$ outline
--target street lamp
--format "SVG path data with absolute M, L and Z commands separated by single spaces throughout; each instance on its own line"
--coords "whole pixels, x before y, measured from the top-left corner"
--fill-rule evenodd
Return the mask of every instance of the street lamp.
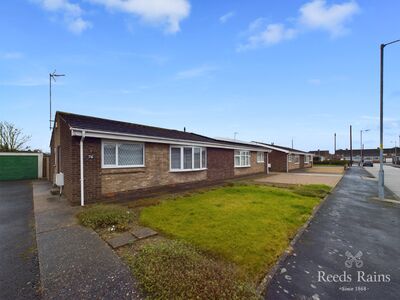
M 363 142 L 362 138 L 363 136 L 363 132 L 367 132 L 371 130 L 369 129 L 362 129 L 364 130 L 360 130 L 360 163 L 362 167 L 363 163 Z
M 384 65 L 384 48 L 389 45 L 395 43 L 400 42 L 400 39 L 399 39 L 388 43 L 380 45 L 380 163 L 379 176 L 378 191 L 380 200 L 384 200 L 384 180 L 383 159 L 383 79 L 384 69 L 383 71 Z
M 52 128 L 52 92 L 52 81 L 53 79 L 55 83 L 56 82 L 56 78 L 59 77 L 65 76 L 65 74 L 56 74 L 56 70 L 55 69 L 53 73 L 49 73 L 49 98 L 50 112 L 50 116 L 49 120 L 50 126 L 49 125 L 50 131 Z

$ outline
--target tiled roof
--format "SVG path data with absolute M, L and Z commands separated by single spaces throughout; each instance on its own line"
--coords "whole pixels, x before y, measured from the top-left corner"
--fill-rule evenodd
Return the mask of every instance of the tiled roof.
M 61 117 L 71 128 L 106 132 L 111 133 L 128 134 L 159 138 L 165 138 L 169 139 L 199 142 L 218 144 L 234 145 L 243 146 L 241 143 L 236 143 L 226 142 L 189 132 L 162 128 L 138 124 L 119 121 L 89 116 L 75 114 L 64 112 L 57 112 L 57 115 Z M 262 147 L 256 145 L 252 145 L 253 148 L 258 148 L 262 149 Z
M 293 148 L 281 146 L 274 144 L 270 144 L 258 142 L 255 142 L 262 145 L 265 145 L 267 147 L 271 147 L 275 148 L 280 149 L 286 152 L 297 152 L 307 154 L 311 154 L 304 151 Z

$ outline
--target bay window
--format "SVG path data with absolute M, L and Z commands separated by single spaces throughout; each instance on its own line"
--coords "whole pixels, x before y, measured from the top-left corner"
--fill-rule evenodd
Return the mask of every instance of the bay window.
M 237 167 L 250 167 L 250 151 L 236 150 L 235 149 L 234 162 L 234 166 Z
M 112 142 L 102 142 L 102 167 L 105 168 L 142 167 L 144 166 L 144 143 Z
M 206 148 L 201 147 L 189 146 L 170 146 L 170 167 L 171 171 L 180 171 L 201 170 L 206 169 Z

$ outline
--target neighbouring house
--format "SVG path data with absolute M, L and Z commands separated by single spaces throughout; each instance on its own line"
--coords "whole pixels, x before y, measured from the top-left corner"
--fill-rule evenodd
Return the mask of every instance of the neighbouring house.
M 311 168 L 313 165 L 313 154 L 299 150 L 287 147 L 279 146 L 274 144 L 270 144 L 258 142 L 253 142 L 257 145 L 262 146 L 271 151 L 268 156 L 269 163 L 271 171 L 276 172 L 288 172 L 299 169 L 307 168 Z
M 251 144 L 227 142 L 188 132 L 161 128 L 68 113 L 62 112 L 57 112 L 55 117 L 54 126 L 50 143 L 51 153 L 50 163 L 54 182 L 57 174 L 63 174 L 63 194 L 74 204 L 110 200 L 134 197 L 166 188 L 170 189 L 183 185 L 195 185 L 199 183 L 210 183 L 247 175 L 267 173 L 268 154 L 270 150 L 262 146 Z
M 308 153 L 313 154 L 313 162 L 322 162 L 328 160 L 329 160 L 333 157 L 332 156 L 329 152 L 329 150 L 317 150 L 313 151 L 309 151 Z
M 380 148 L 376 148 L 372 149 L 352 149 L 352 160 L 355 162 L 360 162 L 362 157 L 364 161 L 367 160 L 375 162 L 379 162 L 380 158 Z M 400 147 L 394 147 L 392 148 L 387 148 L 383 149 L 383 156 L 384 162 L 391 162 L 393 158 L 400 154 Z M 340 149 L 336 151 L 335 156 L 342 160 L 346 160 L 350 161 L 351 155 L 351 150 L 347 149 Z

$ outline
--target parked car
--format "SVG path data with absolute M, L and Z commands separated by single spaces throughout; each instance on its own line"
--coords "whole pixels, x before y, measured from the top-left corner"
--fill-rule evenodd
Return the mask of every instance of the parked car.
M 363 162 L 363 163 L 364 168 L 366 166 L 373 167 L 373 161 L 367 160 Z

